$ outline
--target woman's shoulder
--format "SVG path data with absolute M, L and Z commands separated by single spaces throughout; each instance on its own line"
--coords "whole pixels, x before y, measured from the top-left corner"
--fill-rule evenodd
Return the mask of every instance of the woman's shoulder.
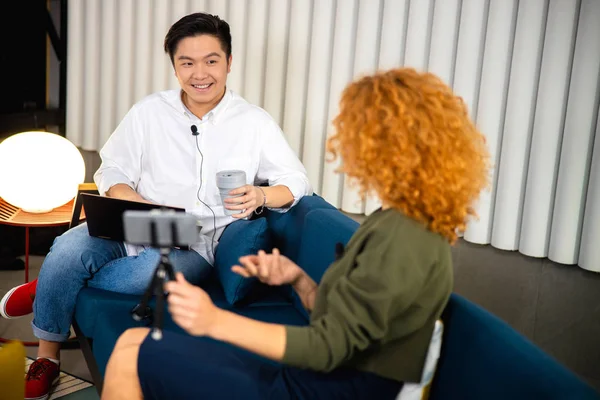
M 439 234 L 431 231 L 422 223 L 414 219 L 409 217 L 402 212 L 392 208 L 383 210 L 379 210 L 370 215 L 365 222 L 373 231 L 384 233 L 391 239 L 395 239 L 400 238 L 425 241 L 431 244 L 440 244 L 447 243 L 447 240 Z
M 385 210 L 379 210 L 369 216 L 363 223 L 361 227 L 364 231 L 363 235 L 364 239 L 368 241 L 370 246 L 375 245 L 379 250 L 393 255 L 410 253 L 410 254 L 424 258 L 435 258 L 451 249 L 448 241 L 439 234 L 431 231 L 423 224 L 407 216 L 403 213 L 395 209 L 387 209 Z

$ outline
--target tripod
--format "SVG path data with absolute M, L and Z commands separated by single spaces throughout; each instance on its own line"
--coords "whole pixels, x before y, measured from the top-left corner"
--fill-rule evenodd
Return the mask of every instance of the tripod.
M 175 275 L 173 267 L 168 258 L 171 248 L 158 245 L 156 224 L 153 220 L 150 224 L 151 242 L 153 247 L 159 247 L 160 251 L 160 260 L 155 270 L 153 277 L 142 298 L 142 301 L 131 310 L 132 318 L 138 322 L 149 317 L 151 310 L 148 304 L 153 294 L 156 294 L 156 305 L 152 320 L 153 326 L 151 336 L 154 340 L 162 340 L 162 329 L 164 309 L 166 296 L 163 287 L 168 280 L 175 280 Z M 177 244 L 177 232 L 173 223 L 171 227 L 173 242 Z

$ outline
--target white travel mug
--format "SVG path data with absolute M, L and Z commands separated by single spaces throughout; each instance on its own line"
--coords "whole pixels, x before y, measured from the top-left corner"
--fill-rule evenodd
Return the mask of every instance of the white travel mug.
M 229 216 L 242 213 L 245 210 L 232 210 L 225 208 L 227 204 L 223 201 L 227 198 L 234 198 L 243 196 L 245 194 L 240 194 L 232 196 L 228 194 L 232 190 L 244 186 L 246 183 L 246 176 L 245 171 L 239 170 L 227 170 L 223 171 L 217 172 L 216 177 L 216 183 L 220 193 L 221 200 L 223 203 L 225 214 Z M 229 203 L 229 205 L 234 205 L 233 203 Z

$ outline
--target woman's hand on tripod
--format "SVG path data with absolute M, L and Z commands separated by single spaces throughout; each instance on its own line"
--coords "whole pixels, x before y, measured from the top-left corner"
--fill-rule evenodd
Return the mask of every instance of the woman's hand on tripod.
M 169 311 L 174 321 L 183 329 L 191 335 L 202 336 L 207 335 L 211 328 L 215 323 L 219 309 L 214 304 L 207 293 L 200 288 L 187 282 L 182 273 L 177 272 L 175 281 L 170 281 L 165 284 L 164 290 L 169 293 L 167 299 Z

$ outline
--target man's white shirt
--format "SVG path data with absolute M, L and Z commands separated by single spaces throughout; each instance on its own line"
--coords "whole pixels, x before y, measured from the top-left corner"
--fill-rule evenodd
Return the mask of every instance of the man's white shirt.
M 255 185 L 267 182 L 269 186 L 286 185 L 292 193 L 295 205 L 301 197 L 313 193 L 304 167 L 285 139 L 280 128 L 268 113 L 229 90 L 217 106 L 200 120 L 183 105 L 180 89 L 153 93 L 135 104 L 126 115 L 100 151 L 102 164 L 94 176 L 100 194 L 104 195 L 109 188 L 120 183 L 127 184 L 144 198 L 157 204 L 180 207 L 197 217 L 202 227 L 197 244 L 191 247 L 210 263 L 215 263 L 212 251 L 226 226 L 236 219 L 225 214 L 215 179 L 217 171 L 236 169 L 246 171 L 247 184 Z M 128 255 L 137 255 L 142 247 L 126 244 Z M 191 125 L 197 125 L 198 135 L 194 136 L 191 130 Z M 275 209 L 282 213 L 288 209 Z M 211 242 L 214 234 L 215 243 Z

